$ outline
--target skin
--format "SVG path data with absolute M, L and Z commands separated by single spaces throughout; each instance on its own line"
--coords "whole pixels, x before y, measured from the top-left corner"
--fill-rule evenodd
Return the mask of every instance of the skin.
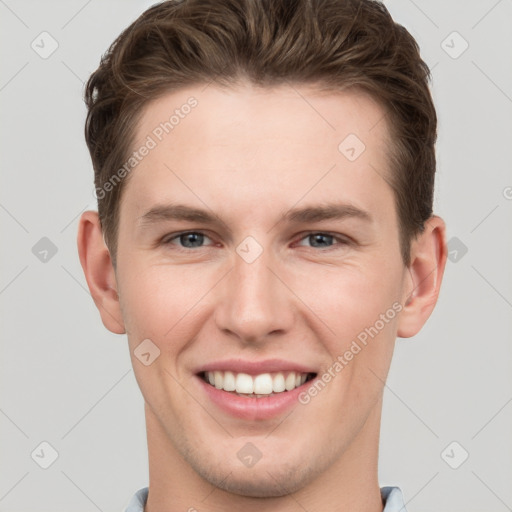
M 446 262 L 445 223 L 434 215 L 411 245 L 411 265 L 405 268 L 400 254 L 398 221 L 392 190 L 386 182 L 388 131 L 382 108 L 363 92 L 322 93 L 310 86 L 282 86 L 272 89 L 257 89 L 246 83 L 227 89 L 201 85 L 174 92 L 148 104 L 136 131 L 136 147 L 192 95 L 199 103 L 130 173 L 121 204 L 116 270 L 105 245 L 96 211 L 82 214 L 77 243 L 86 280 L 106 328 L 115 333 L 127 333 L 134 372 L 145 401 L 150 477 L 147 512 L 188 510 L 213 511 L 383 511 L 377 476 L 379 432 L 383 390 L 397 337 L 413 337 L 428 319 L 436 303 Z M 263 421 L 245 421 L 226 414 L 209 401 L 194 375 L 195 367 L 215 360 L 239 357 L 250 360 L 279 358 L 313 366 L 321 376 L 360 334 L 395 304 L 403 308 L 307 405 L 297 403 L 291 414 Z M 354 217 L 297 224 L 284 223 L 283 215 L 292 208 L 317 205 L 338 201 L 368 212 L 370 222 Z M 217 225 L 169 220 L 141 225 L 139 218 L 153 206 L 171 201 L 208 210 L 222 220 Z M 352 132 L 367 148 L 353 163 L 338 150 L 339 143 Z M 248 235 L 257 240 L 264 252 L 249 265 L 235 250 Z M 149 337 L 161 354 L 147 367 L 133 355 L 138 345 Z M 236 453 L 249 441 L 263 454 L 254 467 L 244 467 Z M 207 235 L 195 243 L 174 236 L 187 230 Z M 316 239 L 307 235 L 320 232 L 340 237 Z

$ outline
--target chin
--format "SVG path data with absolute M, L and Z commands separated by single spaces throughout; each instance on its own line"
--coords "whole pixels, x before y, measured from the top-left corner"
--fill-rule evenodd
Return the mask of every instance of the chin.
M 197 472 L 213 485 L 229 493 L 247 497 L 264 498 L 281 497 L 300 490 L 313 480 L 315 471 L 311 466 L 296 467 L 292 468 L 284 466 L 280 467 L 261 465 L 261 467 L 228 469 L 223 475 L 219 474 L 219 467 L 211 468 L 211 472 L 202 468 L 195 468 Z

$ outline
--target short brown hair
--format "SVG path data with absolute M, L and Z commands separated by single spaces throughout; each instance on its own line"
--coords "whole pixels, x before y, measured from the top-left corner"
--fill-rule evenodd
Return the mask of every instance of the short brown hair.
M 437 117 L 428 85 L 430 70 L 420 56 L 417 43 L 404 27 L 394 22 L 384 5 L 376 0 L 167 0 L 151 7 L 119 35 L 102 58 L 98 68 L 90 77 L 85 88 L 85 100 L 88 110 L 85 128 L 85 136 L 94 167 L 96 190 L 105 191 L 104 187 L 129 157 L 137 123 L 147 102 L 168 93 L 189 86 L 214 82 L 226 86 L 236 86 L 242 78 L 262 87 L 284 84 L 320 84 L 321 88 L 335 90 L 358 88 L 367 92 L 384 107 L 392 145 L 389 156 L 390 170 L 388 181 L 394 191 L 400 231 L 400 243 L 404 265 L 410 265 L 410 241 L 423 230 L 425 221 L 432 215 Z M 120 200 L 125 179 L 98 198 L 98 212 L 105 240 L 115 267 Z

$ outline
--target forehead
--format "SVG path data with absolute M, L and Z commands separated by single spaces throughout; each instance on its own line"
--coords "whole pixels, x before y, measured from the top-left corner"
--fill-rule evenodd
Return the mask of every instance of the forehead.
M 276 204 L 285 208 L 307 196 L 308 200 L 322 199 L 326 201 L 344 199 L 362 208 L 379 197 L 384 201 L 389 199 L 390 191 L 384 179 L 387 173 L 388 132 L 383 108 L 368 95 L 359 91 L 321 92 L 311 86 L 284 85 L 272 88 L 257 88 L 251 85 L 223 88 L 211 84 L 191 87 L 169 93 L 147 104 L 136 128 L 134 152 L 146 145 L 151 147 L 131 171 L 125 195 L 131 206 L 140 212 L 153 203 L 167 200 L 177 194 L 199 205 L 203 201 L 217 206 L 235 208 L 237 196 L 248 207 Z
M 387 138 L 387 128 L 383 108 L 368 93 L 353 89 L 337 92 L 321 90 L 313 85 L 284 85 L 273 87 L 256 87 L 248 82 L 237 86 L 223 88 L 210 84 L 197 85 L 172 92 L 149 102 L 143 109 L 141 119 L 135 129 L 135 140 L 141 144 L 149 134 L 159 143 L 169 139 L 193 135 L 199 124 L 201 125 L 201 140 L 197 137 L 189 137 L 189 142 L 204 143 L 210 146 L 239 144 L 244 136 L 249 145 L 260 136 L 268 138 L 269 134 L 277 135 L 280 141 L 285 137 L 290 141 L 292 137 L 298 143 L 305 139 L 312 143 L 337 141 L 345 133 L 356 133 L 363 140 L 373 144 L 377 139 Z

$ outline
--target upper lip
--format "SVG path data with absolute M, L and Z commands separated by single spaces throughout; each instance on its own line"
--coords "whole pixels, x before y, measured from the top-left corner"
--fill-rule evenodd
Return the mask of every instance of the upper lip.
M 302 364 L 290 361 L 279 359 L 268 359 L 260 361 L 254 361 L 239 359 L 228 359 L 226 360 L 214 361 L 197 368 L 195 373 L 209 372 L 214 371 L 230 371 L 234 373 L 245 373 L 251 375 L 257 375 L 265 373 L 292 371 L 303 373 L 316 373 L 315 370 Z

